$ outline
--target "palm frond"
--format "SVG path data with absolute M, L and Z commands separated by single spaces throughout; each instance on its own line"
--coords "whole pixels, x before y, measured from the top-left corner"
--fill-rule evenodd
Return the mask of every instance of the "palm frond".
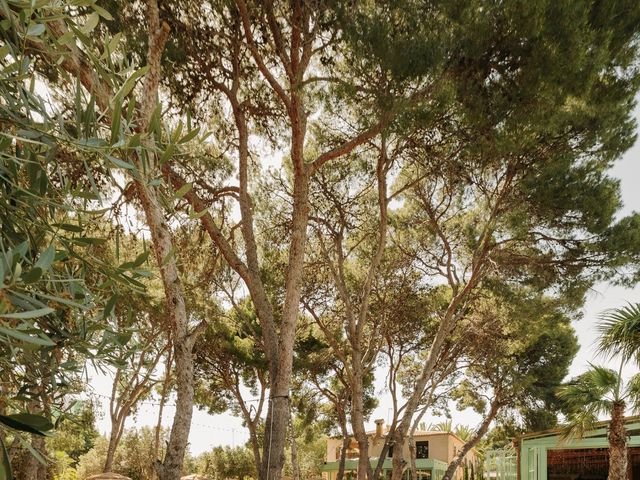
M 453 431 L 453 426 L 451 418 L 437 423 L 429 425 L 429 429 L 434 431 L 451 432 Z
M 585 432 L 593 429 L 598 420 L 598 415 L 594 410 L 586 408 L 574 412 L 568 417 L 568 421 L 564 428 L 563 428 L 561 437 L 563 441 L 568 441 L 573 438 L 582 438 Z
M 618 388 L 622 380 L 620 374 L 615 370 L 599 365 L 590 364 L 591 369 L 584 373 L 587 377 L 589 384 L 603 392 L 611 392 L 617 388 Z
M 559 398 L 564 401 L 571 411 L 579 411 L 591 405 L 602 405 L 606 409 L 606 399 L 607 395 L 615 398 L 621 379 L 616 371 L 604 367 L 591 365 L 591 369 L 559 388 L 557 393 Z
M 635 414 L 640 413 L 640 373 L 636 374 L 628 381 L 625 392 L 625 396 L 627 400 Z
M 628 305 L 618 308 L 605 311 L 599 317 L 600 321 L 598 327 L 600 335 L 600 341 L 598 347 L 599 352 L 608 356 L 620 355 L 625 362 L 629 361 L 633 359 L 638 361 L 640 352 L 640 303 L 633 304 L 629 303 Z
M 459 425 L 455 427 L 454 432 L 459 438 L 466 442 L 468 440 L 473 436 L 474 432 L 474 430 L 470 427 L 466 425 Z

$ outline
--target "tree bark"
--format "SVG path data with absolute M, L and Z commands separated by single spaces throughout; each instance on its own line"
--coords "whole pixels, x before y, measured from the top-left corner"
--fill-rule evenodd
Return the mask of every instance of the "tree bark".
M 298 459 L 297 446 L 297 442 L 293 425 L 292 421 L 291 430 L 291 452 L 292 474 L 293 480 L 302 480 L 301 478 L 300 467 Z
M 271 393 L 269 413 L 266 420 L 265 441 L 263 457 L 263 479 L 280 480 L 283 466 L 289 404 L 289 392 L 291 380 L 296 326 L 299 307 L 303 269 L 304 250 L 306 243 L 306 230 L 308 219 L 308 178 L 306 173 L 297 173 L 294 186 L 294 198 L 291 242 L 289 252 L 289 264 L 285 285 L 285 296 L 279 342 L 279 352 L 270 351 L 270 367 Z
M 433 385 L 430 392 L 429 397 L 427 401 L 420 411 L 417 417 L 413 422 L 412 426 L 409 433 L 408 443 L 410 456 L 410 476 L 411 480 L 417 480 L 416 455 L 417 455 L 415 442 L 414 435 L 415 431 L 418 427 L 424 415 L 430 406 L 432 401 L 434 392 L 436 387 Z
M 608 480 L 627 480 L 627 475 L 628 460 L 627 451 L 627 431 L 626 433 L 624 414 L 626 405 L 624 401 L 616 401 L 613 406 L 611 419 L 608 434 L 609 446 L 609 467 Z
M 120 440 L 124 424 L 118 420 L 112 420 L 112 424 L 111 429 L 105 462 L 103 469 L 103 473 L 112 472 L 114 457 L 115 459 L 115 453 Z
M 191 422 L 194 396 L 192 351 L 193 337 L 189 335 L 188 324 L 182 284 L 178 274 L 177 264 L 173 252 L 173 242 L 170 229 L 164 218 L 162 207 L 154 187 L 147 185 L 146 179 L 134 178 L 153 242 L 154 255 L 159 266 L 163 284 L 168 313 L 172 327 L 176 375 L 177 402 L 169 443 L 164 462 L 156 462 L 156 469 L 161 480 L 179 480 L 187 445 Z M 169 31 L 169 26 L 165 23 L 160 23 L 158 7 L 156 0 L 149 0 L 147 12 L 149 39 L 147 62 L 150 68 L 145 77 L 140 105 L 138 131 L 147 134 L 152 114 L 157 104 L 157 97 L 161 71 L 160 60 Z M 62 63 L 62 67 L 80 80 L 87 90 L 95 94 L 96 102 L 105 112 L 107 119 L 111 118 L 109 103 L 112 95 L 109 86 L 102 82 L 94 72 L 86 58 L 73 43 L 67 47 L 68 54 Z M 150 172 L 155 167 L 152 148 L 148 148 L 147 164 L 142 166 L 143 160 L 138 158 L 139 173 Z M 49 26 L 51 33 L 56 37 L 60 37 L 68 30 L 62 21 L 52 21 Z M 153 147 L 153 139 L 146 138 L 144 146 Z M 53 62 L 57 62 L 57 57 L 50 56 Z
M 415 440 L 413 432 L 413 428 L 409 435 L 408 440 L 408 445 L 410 456 L 410 480 L 416 480 L 417 478 L 416 456 L 417 456 Z
M 350 444 L 350 438 L 347 433 L 345 428 L 343 431 L 343 441 L 340 456 L 337 474 L 336 476 L 336 480 L 343 480 L 345 470 L 346 454 Z
M 359 351 L 354 350 L 353 355 L 353 361 L 354 365 L 351 382 L 352 384 L 352 406 L 351 419 L 354 436 L 358 444 L 359 451 L 358 462 L 358 480 L 365 480 L 371 477 L 371 469 L 368 451 L 369 443 L 364 424 L 364 410 L 363 401 L 364 391 L 362 381 L 363 373 L 356 367 L 361 367 L 359 359 Z
M 27 450 L 21 451 L 19 467 L 14 473 L 17 480 L 31 480 L 37 477 L 38 464 L 38 460 Z M 35 448 L 34 439 L 32 439 L 32 447 Z
M 384 465 L 384 461 L 386 460 L 390 445 L 391 437 L 391 433 L 396 424 L 392 424 L 392 429 L 385 439 L 385 442 L 381 450 L 380 456 L 377 461 L 376 468 L 373 470 L 371 478 L 373 480 L 379 480 Z
M 138 192 L 152 238 L 154 255 L 159 266 L 167 305 L 167 312 L 171 321 L 175 368 L 176 389 L 177 393 L 176 408 L 164 461 L 154 463 L 160 480 L 179 480 L 182 474 L 182 468 L 187 446 L 193 412 L 194 386 L 192 349 L 195 337 L 190 335 L 182 282 L 179 276 L 171 231 L 165 219 L 163 210 L 155 188 L 147 183 L 148 177 L 136 181 Z M 140 113 L 140 132 L 148 133 L 150 121 L 157 104 L 158 87 L 160 79 L 160 58 L 170 29 L 166 23 L 160 24 L 158 7 L 155 0 L 148 0 L 149 43 L 147 61 L 150 67 L 144 81 Z M 154 172 L 153 137 L 146 138 L 149 165 L 138 165 L 140 173 L 147 171 Z

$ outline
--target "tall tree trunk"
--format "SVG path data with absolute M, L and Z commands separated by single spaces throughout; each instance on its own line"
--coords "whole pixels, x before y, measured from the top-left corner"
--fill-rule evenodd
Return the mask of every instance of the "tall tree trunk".
M 174 349 L 176 372 L 176 388 L 177 392 L 176 409 L 164 461 L 160 464 L 156 463 L 156 467 L 160 480 L 179 480 L 182 475 L 182 468 L 188 442 L 193 411 L 194 395 L 193 361 L 192 356 L 193 339 L 189 335 L 185 316 L 183 324 L 178 324 L 174 344 Z
M 38 459 L 33 455 L 26 448 L 21 451 L 20 458 L 19 467 L 14 470 L 14 475 L 17 480 L 32 480 L 37 477 L 38 463 Z M 35 449 L 34 439 L 36 438 L 32 438 L 31 443 Z M 32 437 L 36 437 L 33 434 Z
M 30 451 L 23 447 L 19 456 L 20 457 L 18 468 L 13 472 L 16 480 L 44 480 L 43 471 L 46 476 L 46 465 L 43 465 Z M 46 450 L 44 437 L 37 435 L 31 435 L 31 447 L 38 452 L 44 457 L 46 457 Z
M 612 415 L 609 427 L 608 437 L 609 443 L 609 469 L 608 480 L 627 480 L 627 466 L 628 462 L 627 453 L 627 436 L 624 415 L 626 405 L 624 401 L 616 401 L 613 406 Z
M 193 363 L 192 350 L 195 337 L 190 335 L 182 282 L 179 276 L 171 230 L 164 217 L 164 212 L 155 187 L 148 185 L 148 177 L 141 180 L 135 179 L 139 195 L 153 243 L 154 255 L 160 269 L 169 317 L 171 321 L 175 368 L 176 389 L 177 393 L 176 408 L 164 461 L 154 464 L 160 480 L 179 480 L 187 447 L 193 411 L 194 393 Z M 147 60 L 150 67 L 144 81 L 140 113 L 140 131 L 148 134 L 151 117 L 157 105 L 158 86 L 160 79 L 160 59 L 170 29 L 166 23 L 160 24 L 158 5 L 155 0 L 149 0 L 147 15 L 149 27 L 149 41 Z M 149 136 L 145 141 L 148 148 L 148 165 L 139 164 L 139 172 L 155 172 L 155 158 L 152 153 L 153 137 Z
M 193 337 L 189 335 L 188 324 L 182 283 L 179 277 L 173 246 L 171 231 L 164 218 L 163 209 L 154 187 L 148 184 L 149 178 L 133 177 L 152 238 L 154 255 L 159 266 L 163 284 L 167 310 L 172 328 L 176 375 L 177 402 L 168 448 L 163 462 L 156 462 L 156 469 L 161 480 L 179 480 L 190 429 L 194 396 L 192 351 Z M 158 87 L 161 73 L 160 60 L 169 32 L 168 24 L 160 22 L 157 0 L 148 0 L 147 16 L 148 24 L 148 40 L 147 61 L 149 68 L 144 80 L 138 118 L 138 130 L 144 134 L 148 134 L 150 121 L 157 104 Z M 101 80 L 79 49 L 70 46 L 61 66 L 80 80 L 87 90 L 95 95 L 96 103 L 107 113 L 109 119 L 112 113 L 109 106 L 112 94 L 109 84 Z M 138 158 L 137 165 L 140 174 L 157 175 L 153 147 L 153 136 L 144 139 L 148 155 L 146 159 Z M 48 25 L 52 34 L 59 38 L 68 31 L 63 21 L 53 21 Z
M 352 405 L 351 420 L 354 436 L 358 444 L 359 451 L 358 462 L 358 480 L 364 480 L 371 478 L 372 474 L 369 457 L 369 440 L 365 430 L 363 397 L 364 399 L 363 377 L 361 363 L 359 355 L 359 350 L 356 346 L 353 351 L 353 363 L 351 379 L 352 389 Z
M 33 439 L 32 445 L 37 451 L 41 452 L 43 456 L 46 456 L 46 447 L 45 438 L 41 436 L 38 436 Z M 47 465 L 40 462 L 37 462 L 36 476 L 32 478 L 35 480 L 47 480 Z
M 487 432 L 489 427 L 499 410 L 501 404 L 498 398 L 495 398 L 492 402 L 489 411 L 473 435 L 463 446 L 455 457 L 449 464 L 442 479 L 443 480 L 453 480 L 456 471 L 469 451 L 477 445 Z
M 301 478 L 300 467 L 298 457 L 297 446 L 297 442 L 294 430 L 292 424 L 291 433 L 291 452 L 292 474 L 293 480 L 302 480 Z
M 291 241 L 289 251 L 289 263 L 285 283 L 285 297 L 278 346 L 278 350 L 269 352 L 271 387 L 270 406 L 266 422 L 262 480 L 280 480 L 285 460 L 284 456 L 287 426 L 289 415 L 289 393 L 293 362 L 293 351 L 300 300 L 304 254 L 307 236 L 307 227 L 309 212 L 308 194 L 309 178 L 303 163 L 302 145 L 295 145 L 303 140 L 303 133 L 301 138 L 293 141 L 292 158 L 298 164 L 294 182 L 292 222 L 291 227 Z
M 450 302 L 430 347 L 429 352 L 421 373 L 416 382 L 414 389 L 406 403 L 402 419 L 394 432 L 394 446 L 392 480 L 402 480 L 403 459 L 402 454 L 407 434 L 412 424 L 412 420 L 425 394 L 425 390 L 435 371 L 444 343 L 457 321 L 459 316 L 458 309 L 468 294 L 479 281 L 478 275 L 474 272 L 469 281 L 464 287 Z
M 402 480 L 403 469 L 404 465 L 404 460 L 402 455 L 402 451 L 404 446 L 404 437 L 398 433 L 394 433 L 394 449 L 392 459 L 392 480 Z
M 430 406 L 432 401 L 434 390 L 435 392 L 435 386 L 433 386 L 430 392 L 429 397 L 427 401 L 420 411 L 418 415 L 414 421 L 410 430 L 408 438 L 408 444 L 410 456 L 410 480 L 417 480 L 416 456 L 417 454 L 415 441 L 414 434 L 420 423 L 424 415 Z

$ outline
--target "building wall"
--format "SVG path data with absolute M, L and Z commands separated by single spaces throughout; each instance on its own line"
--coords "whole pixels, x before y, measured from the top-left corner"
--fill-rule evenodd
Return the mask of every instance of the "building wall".
M 465 443 L 455 436 L 445 432 L 430 432 L 426 434 L 418 434 L 414 436 L 416 442 L 421 441 L 429 441 L 429 458 L 438 460 L 449 463 Z M 339 450 L 342 446 L 342 438 L 329 438 L 327 442 L 327 450 L 326 461 L 329 462 L 339 461 Z M 379 437 L 371 434 L 369 446 L 369 457 L 379 457 L 385 440 L 385 436 Z M 476 462 L 476 455 L 473 449 L 465 458 L 467 462 L 472 463 Z M 405 445 L 403 451 L 403 458 L 410 459 L 409 446 Z M 357 448 L 357 443 L 353 440 L 351 445 Z M 461 478 L 461 468 L 457 476 Z M 356 454 L 349 458 L 357 458 Z

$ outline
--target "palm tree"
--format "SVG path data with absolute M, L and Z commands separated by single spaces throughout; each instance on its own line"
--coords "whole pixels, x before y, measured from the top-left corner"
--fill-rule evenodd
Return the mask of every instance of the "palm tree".
M 445 432 L 454 434 L 458 437 L 465 442 L 471 437 L 474 432 L 473 429 L 466 425 L 461 424 L 454 427 L 451 419 L 447 419 L 447 420 L 432 424 L 429 425 L 429 430 Z
M 467 425 L 460 424 L 455 427 L 453 433 L 456 435 L 463 441 L 466 442 L 471 438 L 474 432 L 472 428 Z
M 640 409 L 640 374 L 633 376 L 625 385 L 621 372 L 626 360 L 622 360 L 618 371 L 599 366 L 591 365 L 591 369 L 559 389 L 559 395 L 566 403 L 570 410 L 567 436 L 582 436 L 585 431 L 593 428 L 599 416 L 604 415 L 611 417 L 608 434 L 609 448 L 609 480 L 623 480 L 627 478 L 627 435 L 625 427 L 624 415 L 627 405 L 635 410 Z
M 599 329 L 600 335 L 599 351 L 608 356 L 619 355 L 625 362 L 634 361 L 640 364 L 640 303 L 633 304 L 629 303 L 627 306 L 606 311 L 601 315 Z
M 446 432 L 451 433 L 453 430 L 453 426 L 451 418 L 434 424 L 429 424 L 429 430 L 436 431 Z

